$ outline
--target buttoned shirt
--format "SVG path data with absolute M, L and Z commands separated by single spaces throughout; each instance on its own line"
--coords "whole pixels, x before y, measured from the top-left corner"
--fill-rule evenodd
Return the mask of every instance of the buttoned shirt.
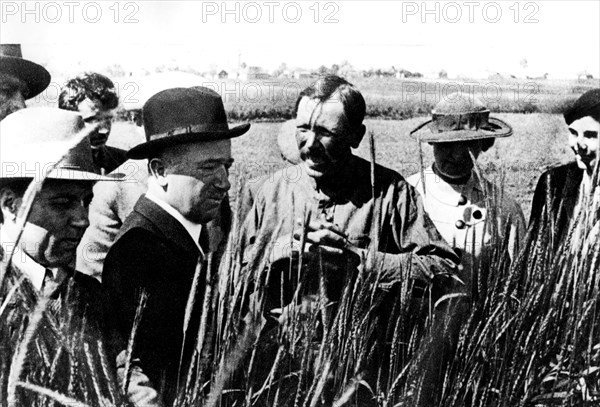
M 490 248 L 493 241 L 493 230 L 495 225 L 499 237 L 503 237 L 506 226 L 510 222 L 509 253 L 512 258 L 516 256 L 520 244 L 520 240 L 524 239 L 526 230 L 524 218 L 520 205 L 513 199 L 500 192 L 498 188 L 485 179 L 480 181 L 474 171 L 467 182 L 463 184 L 450 184 L 434 173 L 432 166 L 424 170 L 426 193 L 423 186 L 420 172 L 411 176 L 406 180 L 422 195 L 425 209 L 438 230 L 445 240 L 462 254 L 462 263 L 466 273 L 476 260 L 480 260 L 485 251 Z M 495 213 L 497 224 L 490 226 L 488 208 Z M 486 208 L 486 197 L 489 201 Z M 468 281 L 470 276 L 464 276 Z
M 384 254 L 384 261 L 378 264 L 381 286 L 388 287 L 408 277 L 423 281 L 430 281 L 436 273 L 450 271 L 458 260 L 455 254 L 442 238 L 425 212 L 419 195 L 398 173 L 377 164 L 375 176 L 375 200 L 371 183 L 371 164 L 364 159 L 354 156 L 347 165 L 344 173 L 340 174 L 335 195 L 328 195 L 318 190 L 315 180 L 307 174 L 304 164 L 289 167 L 274 174 L 274 179 L 266 181 L 257 193 L 254 204 L 247 217 L 242 234 L 241 249 L 245 263 L 252 262 L 255 256 L 272 249 L 276 240 L 296 229 L 296 220 L 310 213 L 311 219 L 324 218 L 333 223 L 345 234 L 349 243 L 360 249 L 369 249 L 372 239 L 378 240 L 377 252 Z M 411 276 L 403 274 L 410 270 Z
M 14 249 L 12 263 L 26 276 L 27 276 L 36 290 L 42 291 L 45 281 L 51 281 L 59 283 L 67 276 L 66 272 L 60 268 L 47 268 L 37 262 L 26 253 L 25 248 L 28 243 L 21 241 Z M 6 235 L 5 230 L 0 227 L 0 240 L 4 253 L 8 253 L 3 261 L 8 261 L 8 255 L 12 250 L 15 244 Z
M 149 191 L 146 193 L 146 197 L 158 205 L 178 221 L 185 229 L 190 235 L 199 249 L 201 254 L 202 258 L 205 258 L 205 254 L 203 249 L 200 244 L 200 236 L 202 232 L 202 225 L 192 222 L 184 217 L 182 214 L 169 204 L 155 195 Z

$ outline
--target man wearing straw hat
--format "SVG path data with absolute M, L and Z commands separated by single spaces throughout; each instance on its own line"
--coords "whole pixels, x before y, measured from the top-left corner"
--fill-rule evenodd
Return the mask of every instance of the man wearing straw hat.
M 50 82 L 50 75 L 45 68 L 33 62 L 22 58 L 21 48 L 20 44 L 0 44 L 0 120 L 4 119 L 6 116 L 15 111 L 25 108 L 25 101 L 34 97 L 44 91 Z
M 3 308 L 1 321 L 0 356 L 2 369 L 17 370 L 20 358 L 14 356 L 20 352 L 27 352 L 27 364 L 18 380 L 29 381 L 27 377 L 47 378 L 50 373 L 50 361 L 54 360 L 56 372 L 65 368 L 62 362 L 69 364 L 70 357 L 80 358 L 84 354 L 83 344 L 95 352 L 100 338 L 101 311 L 100 286 L 96 280 L 70 268 L 75 256 L 77 246 L 88 224 L 88 206 L 92 197 L 92 188 L 95 182 L 115 179 L 99 175 L 95 170 L 88 136 L 93 129 L 85 128 L 83 120 L 78 114 L 46 107 L 19 110 L 6 117 L 0 124 L 1 140 L 0 161 L 0 240 L 1 244 L 0 301 Z M 9 389 L 3 381 L 0 393 L 17 405 L 35 405 L 39 402 L 34 393 L 19 396 L 9 379 Z M 97 394 L 89 382 L 68 395 Z M 103 380 L 97 359 L 91 358 L 88 367 Z M 68 386 L 60 387 L 71 379 L 54 380 L 54 388 L 66 393 Z M 19 343 L 24 331 L 31 333 L 30 344 Z M 30 314 L 36 309 L 46 315 L 35 323 L 37 314 Z M 1 371 L 0 377 L 8 378 L 8 371 Z M 75 335 L 81 335 L 82 342 L 75 340 Z M 81 378 L 74 371 L 73 378 Z M 65 358 L 59 360 L 61 352 Z
M 230 139 L 246 133 L 251 125 L 244 124 L 229 129 L 222 100 L 216 92 L 204 87 L 167 89 L 151 97 L 143 106 L 143 118 L 147 141 L 129 150 L 128 158 L 148 160 L 148 191 L 137 202 L 132 212 L 125 221 L 105 260 L 103 272 L 103 285 L 107 294 L 106 308 L 114 338 L 113 347 L 120 377 L 124 377 L 129 365 L 133 373 L 127 390 L 131 401 L 139 405 L 171 405 L 188 384 L 194 386 L 195 380 L 189 381 L 188 370 L 197 366 L 196 339 L 201 329 L 210 331 L 214 318 L 205 304 L 213 304 L 210 295 L 212 287 L 207 281 L 215 280 L 220 254 L 210 254 L 207 223 L 219 216 L 223 202 L 229 189 L 228 170 L 232 163 Z M 140 325 L 134 324 L 141 291 L 148 295 Z M 137 332 L 130 364 L 127 355 L 129 338 L 134 326 Z M 199 395 L 203 389 L 189 390 Z
M 565 111 L 564 118 L 568 127 L 569 135 L 568 143 L 575 156 L 575 161 L 567 164 L 558 166 L 550 169 L 540 176 L 533 198 L 530 222 L 537 229 L 545 223 L 554 225 L 553 235 L 555 244 L 560 243 L 568 233 L 570 224 L 579 216 L 582 208 L 590 208 L 593 201 L 590 194 L 595 191 L 594 199 L 598 205 L 598 182 L 593 173 L 598 170 L 598 157 L 600 150 L 599 138 L 600 130 L 600 89 L 593 89 L 586 92 Z M 549 202 L 551 207 L 546 207 Z M 585 209 L 581 214 L 585 214 Z
M 473 268 L 487 266 L 485 258 L 489 253 L 494 233 L 501 239 L 509 223 L 509 251 L 512 257 L 516 256 L 520 242 L 525 236 L 525 225 L 523 213 L 518 203 L 479 174 L 475 161 L 481 153 L 492 147 L 495 139 L 512 136 L 512 128 L 501 120 L 490 116 L 490 112 L 476 96 L 454 93 L 444 97 L 434 108 L 431 119 L 418 126 L 411 134 L 415 134 L 420 142 L 428 142 L 433 146 L 434 164 L 409 177 L 408 182 L 416 188 L 423 197 L 424 206 L 439 232 L 462 256 L 462 272 L 460 276 L 469 286 L 478 273 Z
M 296 104 L 295 135 L 301 163 L 275 173 L 273 181 L 264 183 L 258 192 L 243 229 L 239 244 L 241 254 L 239 275 L 240 283 L 255 296 L 249 305 L 260 304 L 260 308 L 250 308 L 250 318 L 266 318 L 265 333 L 269 326 L 279 325 L 292 335 L 308 320 L 322 319 L 324 331 L 331 328 L 338 308 L 356 290 L 364 290 L 384 305 L 379 309 L 374 335 L 361 340 L 373 340 L 386 347 L 390 338 L 386 338 L 386 323 L 398 319 L 397 292 L 403 298 L 415 298 L 415 305 L 434 281 L 435 291 L 442 292 L 450 285 L 442 276 L 450 276 L 459 259 L 437 232 L 425 212 L 418 194 L 397 172 L 355 156 L 351 150 L 358 147 L 366 131 L 363 121 L 366 109 L 365 100 L 357 88 L 338 76 L 327 76 L 317 81 L 300 93 Z M 271 367 L 265 360 L 273 360 L 267 346 L 258 352 L 249 382 L 260 384 Z M 371 369 L 368 381 L 375 379 L 377 369 L 383 369 L 385 375 L 389 366 L 385 366 L 383 352 L 373 351 L 378 355 L 367 362 Z M 263 404 L 273 403 L 275 394 L 279 394 L 281 404 L 293 402 L 295 391 L 291 383 L 292 393 L 271 389 Z M 269 379 L 280 384 L 296 379 L 286 370 L 273 367 L 278 375 Z M 421 314 L 416 306 L 406 314 L 410 320 L 420 319 Z M 308 391 L 311 383 L 300 379 L 298 392 Z M 282 361 L 281 366 L 295 366 L 294 351 L 289 350 L 292 362 Z M 336 369 L 344 370 L 343 366 L 331 366 L 329 385 Z M 369 349 L 383 350 L 370 341 Z M 358 288 L 352 286 L 357 279 L 363 282 Z M 348 326 L 343 321 L 340 330 Z M 352 329 L 360 328 L 350 322 Z M 346 286 L 350 291 L 343 295 Z

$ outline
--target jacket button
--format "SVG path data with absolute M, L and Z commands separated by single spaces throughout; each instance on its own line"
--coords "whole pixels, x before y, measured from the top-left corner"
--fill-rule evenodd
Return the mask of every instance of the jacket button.
M 461 205 L 466 205 L 467 201 L 467 198 L 463 195 L 461 195 L 458 202 L 458 205 L 463 206 Z
M 477 220 L 478 220 L 482 219 L 483 215 L 481 211 L 479 210 L 475 210 L 472 215 L 473 215 L 473 217 Z
M 464 229 L 466 225 L 464 221 L 462 220 L 457 220 L 455 224 L 455 227 L 458 229 Z

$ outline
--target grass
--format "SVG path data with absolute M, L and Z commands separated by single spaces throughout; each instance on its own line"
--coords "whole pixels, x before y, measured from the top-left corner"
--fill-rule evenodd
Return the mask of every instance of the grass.
M 460 90 L 480 97 L 491 111 L 505 113 L 560 113 L 581 94 L 590 89 L 600 86 L 598 79 L 584 80 L 539 80 L 494 78 L 488 79 L 423 79 L 363 78 L 357 77 L 348 79 L 362 91 L 367 103 L 367 117 L 375 119 L 402 120 L 428 114 L 439 100 L 451 93 Z M 219 92 L 223 98 L 228 118 L 233 121 L 282 121 L 292 117 L 296 99 L 300 91 L 310 84 L 314 79 L 274 79 L 252 81 L 209 79 L 198 78 L 198 83 Z M 143 93 L 131 78 L 115 78 L 115 82 L 127 87 L 120 90 L 121 102 L 136 103 Z M 28 102 L 30 106 L 42 105 L 53 106 L 57 104 L 58 84 L 45 93 Z M 121 108 L 117 114 L 124 118 L 126 112 Z M 59 79 L 54 79 L 59 85 L 63 82 Z

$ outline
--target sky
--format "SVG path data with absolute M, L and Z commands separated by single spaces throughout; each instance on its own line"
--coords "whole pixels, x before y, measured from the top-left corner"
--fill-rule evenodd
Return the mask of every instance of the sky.
M 588 71 L 596 78 L 600 77 L 600 1 L 394 1 L 119 1 L 2 1 L 0 5 L 0 42 L 5 43 L 21 43 L 25 57 L 44 64 L 53 73 L 70 74 L 117 64 L 130 71 L 151 70 L 160 65 L 186 67 L 202 71 L 212 68 L 229 69 L 237 67 L 238 61 L 272 70 L 284 63 L 289 67 L 317 68 L 347 61 L 358 69 L 395 67 L 427 73 L 445 70 L 452 76 L 460 75 L 482 77 L 494 72 L 519 76 L 541 76 L 547 72 L 551 78 L 572 78 L 582 71 Z

